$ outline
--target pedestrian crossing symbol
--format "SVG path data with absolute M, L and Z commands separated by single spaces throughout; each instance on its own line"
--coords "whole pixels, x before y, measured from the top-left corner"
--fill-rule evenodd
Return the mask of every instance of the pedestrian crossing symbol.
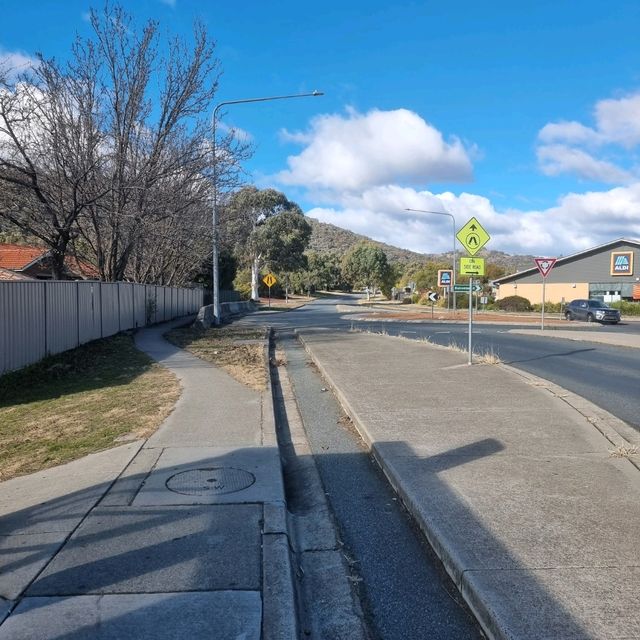
M 490 236 L 480 224 L 474 216 L 457 232 L 456 236 L 460 242 L 471 256 L 473 256 L 490 240 Z

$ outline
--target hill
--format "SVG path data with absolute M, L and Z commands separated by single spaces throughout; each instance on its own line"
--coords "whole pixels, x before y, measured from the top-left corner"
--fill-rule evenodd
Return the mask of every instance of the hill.
M 383 243 L 328 223 L 321 222 L 313 218 L 307 217 L 307 221 L 312 225 L 312 234 L 309 249 L 321 253 L 332 251 L 343 254 L 349 251 L 353 246 L 362 241 L 367 241 L 383 249 L 389 261 L 403 265 L 418 262 L 434 261 L 451 262 L 452 257 L 451 252 L 436 254 L 424 254 L 404 249 Z M 533 256 L 523 255 L 511 255 L 501 251 L 483 250 L 478 255 L 486 258 L 489 263 L 503 266 L 509 274 L 535 266 Z M 462 248 L 460 248 L 461 253 L 457 254 L 457 258 L 462 254 Z

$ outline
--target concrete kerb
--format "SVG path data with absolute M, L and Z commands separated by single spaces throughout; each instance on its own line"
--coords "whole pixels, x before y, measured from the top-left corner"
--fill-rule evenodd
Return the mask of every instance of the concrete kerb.
M 292 553 L 286 515 L 286 504 L 283 497 L 283 503 L 264 503 L 262 536 L 263 542 L 263 621 L 262 628 L 264 640 L 296 640 L 299 636 L 299 626 Z M 270 369 L 270 352 L 273 329 L 269 327 L 264 346 L 264 361 L 267 373 L 266 389 L 263 395 L 262 406 L 262 445 L 278 447 Z
M 394 469 L 378 451 L 366 426 L 354 410 L 341 390 L 337 387 L 300 333 L 296 331 L 299 340 L 357 429 L 378 464 L 403 503 L 418 525 L 456 585 L 485 632 L 493 640 L 511 640 L 498 625 L 495 612 L 472 581 L 466 579 L 466 573 L 455 549 L 445 545 L 432 525 L 423 516 L 416 500 L 403 486 Z M 626 443 L 638 443 L 638 436 L 624 422 L 581 397 L 541 378 L 506 365 L 500 364 L 503 369 L 516 374 L 530 384 L 543 388 L 564 401 L 583 416 L 604 437 L 614 446 Z M 626 458 L 636 469 L 640 469 L 639 463 L 630 458 Z

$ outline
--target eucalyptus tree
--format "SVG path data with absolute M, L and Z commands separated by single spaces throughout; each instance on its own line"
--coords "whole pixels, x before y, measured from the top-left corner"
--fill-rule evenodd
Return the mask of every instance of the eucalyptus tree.
M 258 299 L 259 276 L 261 269 L 268 265 L 272 268 L 290 271 L 306 266 L 304 251 L 308 246 L 311 235 L 311 227 L 297 204 L 288 200 L 284 194 L 273 189 L 260 190 L 253 186 L 247 186 L 232 194 L 223 210 L 221 221 L 225 241 L 234 245 L 236 252 L 251 267 L 251 299 Z
M 367 295 L 369 299 L 369 293 L 379 288 L 390 288 L 391 281 L 395 276 L 394 270 L 390 267 L 385 252 L 379 247 L 364 241 L 357 244 L 343 259 L 342 268 L 343 277 L 355 288 L 367 287 Z

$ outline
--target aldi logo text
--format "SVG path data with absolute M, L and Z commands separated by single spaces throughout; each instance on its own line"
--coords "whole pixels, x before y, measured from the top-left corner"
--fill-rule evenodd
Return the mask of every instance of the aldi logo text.
M 627 252 L 612 252 L 611 257 L 611 268 L 610 275 L 633 275 L 633 252 L 629 251 Z

